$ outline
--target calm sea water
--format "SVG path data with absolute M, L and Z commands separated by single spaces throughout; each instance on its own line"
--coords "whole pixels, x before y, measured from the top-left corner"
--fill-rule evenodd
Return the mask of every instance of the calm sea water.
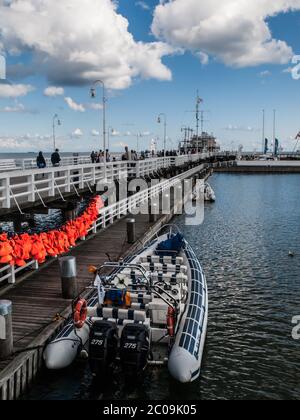
M 127 385 L 122 379 L 118 373 L 113 380 L 102 387 L 93 383 L 85 362 L 79 362 L 67 371 L 59 373 L 45 372 L 27 398 L 32 399 L 139 399 L 144 400 L 181 399 L 300 399 L 300 342 L 292 339 L 292 317 L 300 314 L 300 175 L 243 175 L 215 174 L 211 180 L 217 196 L 217 203 L 207 206 L 204 224 L 198 227 L 185 227 L 183 217 L 175 220 L 194 248 L 206 272 L 209 288 L 209 325 L 201 379 L 187 386 L 181 386 L 171 380 L 166 370 L 149 370 L 143 383 Z M 294 258 L 288 257 L 289 249 L 296 253 Z

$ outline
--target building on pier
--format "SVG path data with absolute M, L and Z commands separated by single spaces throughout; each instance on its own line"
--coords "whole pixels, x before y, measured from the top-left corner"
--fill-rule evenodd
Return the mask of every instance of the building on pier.
M 195 149 L 201 153 L 204 152 L 219 152 L 220 150 L 220 146 L 217 142 L 217 139 L 212 135 L 214 134 L 209 134 L 206 132 L 202 132 L 202 134 L 198 136 L 194 135 L 191 140 L 191 146 L 194 150 Z
M 220 150 L 220 146 L 217 141 L 216 137 L 212 134 L 208 134 L 208 133 L 203 131 L 201 135 L 194 135 L 189 138 L 185 136 L 185 140 L 181 143 L 181 147 L 182 151 L 198 151 L 199 153 L 208 152 L 212 153 L 219 152 Z

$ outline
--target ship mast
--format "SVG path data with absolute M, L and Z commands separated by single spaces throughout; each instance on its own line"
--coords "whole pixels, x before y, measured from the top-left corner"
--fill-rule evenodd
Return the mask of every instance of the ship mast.
M 199 96 L 199 92 L 197 89 L 196 107 L 196 133 L 197 149 L 197 153 L 199 153 L 199 130 L 200 112 L 200 105 L 203 101 Z M 201 126 L 203 132 L 203 113 L 201 113 Z

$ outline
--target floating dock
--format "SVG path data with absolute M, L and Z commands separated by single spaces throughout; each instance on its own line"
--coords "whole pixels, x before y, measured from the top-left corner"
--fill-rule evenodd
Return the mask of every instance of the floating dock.
M 221 172 L 240 173 L 255 174 L 259 173 L 264 174 L 287 174 L 300 173 L 300 161 L 285 160 L 275 161 L 262 161 L 258 160 L 250 161 L 243 160 L 241 161 L 237 161 L 232 165 L 228 167 L 221 167 L 217 168 L 217 171 Z

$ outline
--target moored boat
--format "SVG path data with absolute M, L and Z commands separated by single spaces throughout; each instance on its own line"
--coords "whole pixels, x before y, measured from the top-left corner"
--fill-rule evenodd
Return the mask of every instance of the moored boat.
M 200 190 L 194 190 L 193 193 L 192 197 L 193 201 L 196 201 L 201 199 L 201 195 L 202 196 L 205 202 L 215 202 L 216 200 L 216 196 L 214 191 L 210 184 L 206 182 L 201 186 Z
M 200 264 L 191 247 L 176 228 L 169 226 L 166 232 L 155 235 L 138 254 L 117 263 L 107 263 L 95 270 L 95 281 L 91 299 L 87 303 L 83 298 L 74 303 L 74 319 L 70 321 L 56 339 L 48 345 L 44 353 L 45 365 L 50 369 L 61 369 L 70 365 L 76 358 L 81 349 L 88 351 L 90 368 L 94 376 L 102 377 L 117 364 L 121 365 L 125 374 L 140 375 L 148 365 L 167 365 L 171 376 L 182 383 L 192 382 L 200 376 L 202 358 L 206 336 L 208 313 L 208 297 L 206 279 Z

